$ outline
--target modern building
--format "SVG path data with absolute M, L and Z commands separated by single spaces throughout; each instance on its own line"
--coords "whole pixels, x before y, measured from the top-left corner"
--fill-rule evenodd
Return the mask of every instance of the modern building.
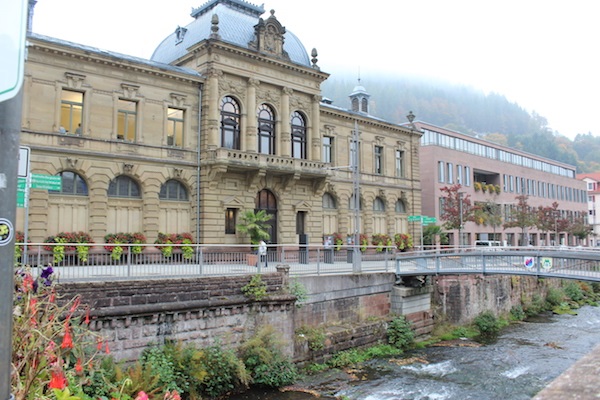
M 534 227 L 526 228 L 526 238 L 521 238 L 524 231 L 520 228 L 503 228 L 503 224 L 511 217 L 511 212 L 517 205 L 517 196 L 526 195 L 532 214 L 539 206 L 550 207 L 554 202 L 558 203 L 556 219 L 577 220 L 587 215 L 587 196 L 585 183 L 577 179 L 575 167 L 504 146 L 472 136 L 415 120 L 414 126 L 422 132 L 420 156 L 421 182 L 423 195 L 422 206 L 423 215 L 435 217 L 441 226 L 442 202 L 445 195 L 440 189 L 458 184 L 463 198 L 468 198 L 473 205 L 492 204 L 497 205 L 502 219 L 498 226 L 470 221 L 464 223 L 460 241 L 458 228 L 449 233 L 451 244 L 471 245 L 477 240 L 494 240 L 513 246 L 524 244 L 534 245 L 579 244 L 578 240 L 567 232 L 554 229 L 545 233 Z
M 271 13 L 264 18 L 265 9 L 242 0 L 211 0 L 192 12 L 193 21 L 165 38 L 148 60 L 30 33 L 24 83 L 21 145 L 31 147 L 31 170 L 34 174 L 62 176 L 61 191 L 31 190 L 28 209 L 19 208 L 16 222 L 20 231 L 27 228 L 29 237 L 34 243 L 61 232 L 85 231 L 99 244 L 107 233 L 143 232 L 151 243 L 160 233 L 192 233 L 197 242 L 211 244 L 246 244 L 249 240 L 235 229 L 244 210 L 265 210 L 272 215 L 271 243 L 295 244 L 304 236 L 312 244 L 322 243 L 324 234 L 378 234 L 413 233 L 407 216 L 421 213 L 419 158 L 420 131 L 376 118 L 369 113 L 369 95 L 360 84 L 351 92 L 347 107 L 322 101 L 320 85 L 330 76 L 319 69 L 316 49 L 309 55 L 300 40 Z M 355 215 L 353 193 L 359 193 L 360 211 Z M 122 40 L 144 40 L 128 33 Z
M 587 209 L 588 213 L 587 222 L 592 228 L 592 232 L 590 240 L 592 246 L 596 246 L 600 245 L 600 218 L 597 217 L 597 210 L 600 210 L 600 173 L 596 172 L 597 173 L 586 173 L 577 175 L 577 179 L 581 180 L 585 183 L 587 191 Z

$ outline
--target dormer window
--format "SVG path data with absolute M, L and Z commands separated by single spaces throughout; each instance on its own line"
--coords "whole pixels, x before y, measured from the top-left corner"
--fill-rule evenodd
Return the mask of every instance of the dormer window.
M 176 30 L 175 29 L 176 44 L 183 42 L 184 37 L 188 29 L 178 26 Z

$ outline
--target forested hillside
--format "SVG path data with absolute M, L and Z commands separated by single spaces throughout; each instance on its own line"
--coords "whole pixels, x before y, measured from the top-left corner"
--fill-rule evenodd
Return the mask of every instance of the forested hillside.
M 453 85 L 443 82 L 404 77 L 382 76 L 373 77 L 363 76 L 360 83 L 371 96 L 370 114 L 397 123 L 407 122 L 406 115 L 412 110 L 417 119 L 468 134 L 474 135 L 534 154 L 577 166 L 579 172 L 600 172 L 600 138 L 587 133 L 579 134 L 572 140 L 548 128 L 546 119 L 542 116 L 529 113 L 517 104 L 509 102 L 503 95 L 495 93 L 487 94 L 469 87 Z M 333 104 L 342 107 L 350 108 L 348 96 L 358 83 L 356 78 L 335 73 L 322 86 L 323 96 L 333 100 Z

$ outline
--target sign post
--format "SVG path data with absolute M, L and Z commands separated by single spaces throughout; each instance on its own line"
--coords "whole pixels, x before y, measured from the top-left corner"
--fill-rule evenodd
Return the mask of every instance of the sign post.
M 22 98 L 21 88 L 24 74 L 26 29 L 28 6 L 28 0 L 0 1 L 0 61 L 0 121 L 0 137 L 2 141 L 0 148 L 0 194 L 2 198 L 0 205 L 0 236 L 3 238 L 0 243 L 0 400 L 7 400 L 13 398 L 10 394 L 11 380 L 12 340 L 14 276 L 14 223 L 16 216 L 16 197 L 18 166 L 19 135 L 21 126 Z

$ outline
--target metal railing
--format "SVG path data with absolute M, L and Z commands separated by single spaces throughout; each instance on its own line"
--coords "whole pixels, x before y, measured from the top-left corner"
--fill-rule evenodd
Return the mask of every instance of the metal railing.
M 476 274 L 493 274 L 532 275 L 542 277 L 562 278 L 593 281 L 600 281 L 600 251 L 593 248 L 585 247 L 502 247 L 481 249 L 476 248 L 448 249 L 444 251 L 423 251 L 409 254 L 399 255 L 396 259 L 396 266 L 395 273 L 400 276 L 421 275 Z
M 265 259 L 261 259 L 249 245 L 158 244 L 116 244 L 36 243 L 27 245 L 26 252 L 16 261 L 21 264 L 29 265 L 36 272 L 43 267 L 52 266 L 59 280 L 68 281 L 143 279 L 191 276 L 218 276 L 275 272 L 277 266 L 287 266 L 291 276 L 352 273 L 354 247 L 345 245 L 337 250 L 314 245 L 270 245 Z M 392 248 L 386 249 L 367 247 L 361 254 L 361 272 L 393 272 L 395 252 Z M 16 245 L 24 249 L 21 243 Z M 121 250 L 113 251 L 117 246 Z

